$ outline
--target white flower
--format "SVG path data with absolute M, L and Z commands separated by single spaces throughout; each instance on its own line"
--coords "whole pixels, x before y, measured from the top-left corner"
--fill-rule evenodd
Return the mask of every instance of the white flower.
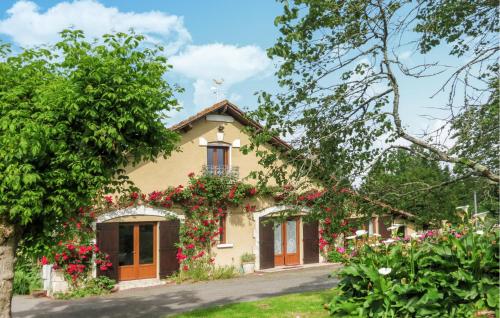
M 390 244 L 396 242 L 394 239 L 388 239 L 384 241 L 381 241 L 386 244 Z
M 386 229 L 391 230 L 396 230 L 403 225 L 401 224 L 394 224 Z
M 472 216 L 473 219 L 478 218 L 479 218 L 484 221 L 485 218 L 488 214 L 488 212 L 480 212 L 482 213 L 477 213 L 473 215 Z
M 372 234 L 373 237 L 381 237 L 381 235 L 377 233 Z
M 390 274 L 392 270 L 391 268 L 381 268 L 378 270 L 379 274 L 380 274 L 384 276 Z
M 353 236 L 349 236 L 345 238 L 348 240 L 351 240 L 356 238 L 356 236 L 354 235 Z
M 371 247 L 374 247 L 382 245 L 381 244 L 377 242 L 377 243 L 370 244 Z
M 474 232 L 476 233 L 474 234 L 483 235 L 484 233 L 484 231 L 482 230 L 478 230 Z
M 411 238 L 415 239 L 419 239 L 421 235 L 422 234 L 420 234 L 416 232 L 415 232 L 410 235 L 411 237 Z
M 368 233 L 366 230 L 358 230 L 355 232 L 356 236 L 360 236 L 365 235 Z

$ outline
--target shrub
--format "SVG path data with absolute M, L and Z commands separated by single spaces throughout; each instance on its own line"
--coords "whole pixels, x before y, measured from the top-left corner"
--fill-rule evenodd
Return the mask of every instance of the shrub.
M 189 270 L 181 270 L 172 277 L 178 284 L 184 281 L 202 281 L 222 279 L 227 279 L 235 277 L 239 274 L 238 273 L 234 266 L 216 266 L 212 264 L 201 262 L 193 262 L 189 268 Z
M 109 294 L 114 287 L 117 282 L 105 276 L 100 276 L 86 281 L 84 286 L 77 289 L 73 289 L 68 292 L 64 293 L 56 293 L 54 296 L 59 299 L 70 299 L 81 298 L 91 296 L 96 296 L 100 295 Z
M 17 266 L 14 275 L 14 281 L 13 290 L 14 294 L 19 295 L 26 295 L 37 289 L 42 289 L 42 284 L 41 275 L 39 267 L 33 266 L 23 265 L 25 266 Z
M 254 254 L 252 253 L 244 253 L 241 257 L 241 262 L 244 263 L 251 263 L 255 262 L 255 258 L 256 258 Z
M 337 317 L 473 317 L 483 313 L 493 314 L 499 311 L 499 235 L 498 231 L 478 231 L 464 226 L 458 231 L 448 228 L 439 233 L 430 231 L 426 234 L 408 241 L 390 241 L 378 246 L 365 245 L 361 249 L 358 256 L 351 259 L 350 265 L 340 271 L 341 282 L 335 291 L 336 295 L 328 306 L 332 316 Z
M 212 279 L 216 280 L 221 279 L 228 279 L 233 278 L 239 275 L 234 266 L 217 266 L 213 268 L 212 273 Z
M 72 288 L 77 288 L 81 283 L 87 279 L 93 264 L 99 267 L 99 269 L 102 273 L 110 269 L 113 265 L 109 260 L 110 256 L 105 253 L 102 253 L 96 245 L 91 244 L 75 245 L 70 243 L 64 244 L 61 242 L 55 249 L 53 257 L 54 259 L 53 269 L 62 269 L 66 279 Z M 44 256 L 41 261 L 43 265 L 49 262 L 48 258 Z
M 328 251 L 327 256 L 328 261 L 334 263 L 345 262 L 347 257 L 347 256 L 344 249 L 338 248 L 336 248 Z

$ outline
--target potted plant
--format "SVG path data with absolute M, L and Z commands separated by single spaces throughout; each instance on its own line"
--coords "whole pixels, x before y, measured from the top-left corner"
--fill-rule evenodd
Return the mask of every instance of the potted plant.
M 241 261 L 243 269 L 243 272 L 246 274 L 253 273 L 255 268 L 255 255 L 251 253 L 244 253 L 241 257 Z

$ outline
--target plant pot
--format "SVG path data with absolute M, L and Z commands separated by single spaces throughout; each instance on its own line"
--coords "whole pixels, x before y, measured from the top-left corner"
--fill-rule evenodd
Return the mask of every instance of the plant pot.
M 253 263 L 243 263 L 242 265 L 244 274 L 246 274 L 253 273 L 255 269 L 255 264 Z

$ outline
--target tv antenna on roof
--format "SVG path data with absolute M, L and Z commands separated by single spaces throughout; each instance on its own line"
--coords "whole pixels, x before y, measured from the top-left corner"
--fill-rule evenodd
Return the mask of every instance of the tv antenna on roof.
M 221 86 L 224 82 L 224 80 L 223 78 L 219 79 L 220 80 L 214 79 L 212 80 L 215 86 L 212 86 L 211 89 L 214 95 L 216 95 L 217 102 L 218 101 L 219 101 L 221 93 Z

